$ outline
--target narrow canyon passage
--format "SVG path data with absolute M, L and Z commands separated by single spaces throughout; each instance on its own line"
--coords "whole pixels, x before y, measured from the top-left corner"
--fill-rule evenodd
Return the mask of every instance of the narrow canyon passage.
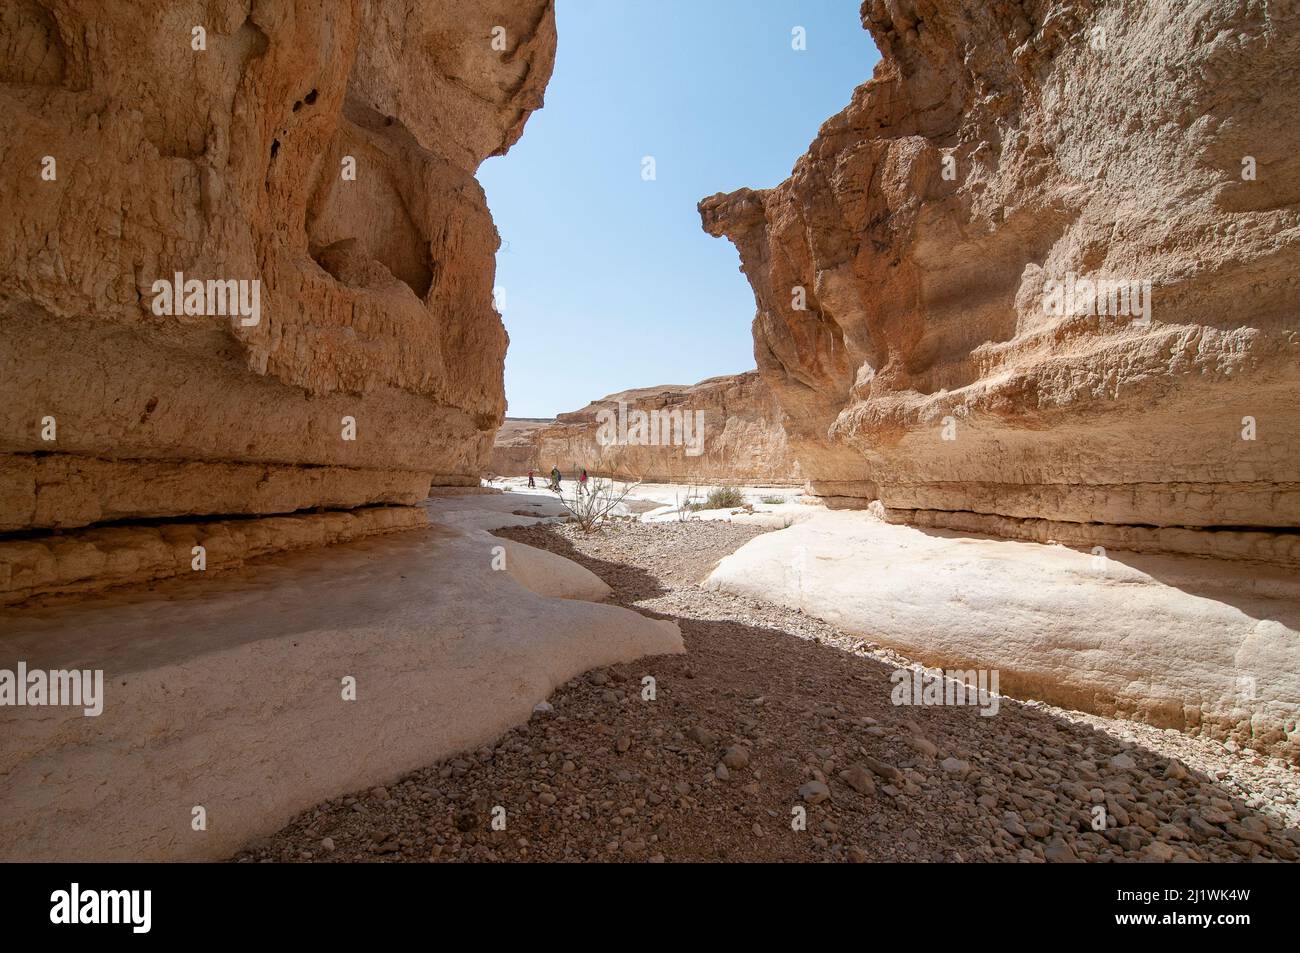
M 993 913 L 1030 938 L 1135 913 L 1202 916 L 1167 888 L 1228 893 L 1214 923 L 1285 921 L 1289 894 L 1272 862 L 1300 862 L 1300 133 L 1300 0 L 342 0 L 0 1 L 0 684 L 0 864 L 49 865 L 56 881 L 14 918 L 59 927 L 52 891 L 121 886 L 65 865 L 140 866 L 165 915 L 201 934 L 211 906 L 235 925 L 364 922 L 412 921 L 468 883 L 459 869 L 383 871 L 370 863 L 554 862 L 649 863 L 961 863 L 960 869 L 846 871 L 891 918 L 957 932 Z M 969 870 L 983 863 L 1258 863 L 1175 872 Z
M 244 847 L 238 861 L 388 861 L 601 860 L 615 861 L 854 861 L 1293 860 L 1300 855 L 1300 779 L 1294 765 L 1174 731 L 1002 698 L 996 718 L 971 707 L 894 706 L 889 675 L 908 660 L 796 611 L 699 586 L 715 562 L 764 530 L 727 522 L 619 522 L 589 536 L 570 523 L 498 529 L 497 535 L 566 556 L 596 573 L 614 590 L 610 601 L 679 624 L 688 652 L 594 670 L 561 686 L 528 722 L 510 730 L 494 744 L 430 765 L 386 786 L 341 796 L 304 812 L 277 834 Z M 1119 821 L 1103 834 L 1091 828 L 1097 805 Z M 654 678 L 654 700 L 642 697 L 645 676 Z M 806 832 L 793 827 L 799 808 L 806 816 Z M 506 825 L 494 831 L 494 811 Z

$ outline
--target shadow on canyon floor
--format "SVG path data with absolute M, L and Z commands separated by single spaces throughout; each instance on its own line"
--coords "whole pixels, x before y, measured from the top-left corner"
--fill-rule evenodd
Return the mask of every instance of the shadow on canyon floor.
M 1300 632 L 1300 573 L 1265 563 L 1241 560 L 1219 560 L 1208 557 L 1188 556 L 1157 556 L 1108 550 L 1107 558 L 1125 565 L 1185 594 L 1231 606 L 1257 622 L 1276 622 Z
M 941 860 L 1046 856 L 1056 859 L 1295 859 L 1300 832 L 1245 803 L 1268 784 L 1261 773 L 1225 771 L 1197 754 L 1210 743 L 1140 726 L 1160 743 L 1143 744 L 1059 709 L 1002 698 L 997 716 L 984 718 L 972 707 L 892 705 L 891 661 L 862 653 L 862 643 L 802 614 L 695 586 L 716 559 L 745 541 L 737 538 L 658 548 L 651 530 L 623 525 L 604 534 L 570 538 L 562 526 L 501 529 L 497 534 L 550 550 L 586 566 L 614 588 L 611 601 L 680 625 L 689 654 L 615 666 L 613 678 L 634 685 L 648 671 L 661 687 L 657 705 L 600 705 L 598 688 L 579 678 L 560 691 L 585 697 L 568 704 L 599 722 L 626 724 L 634 750 L 653 727 L 677 740 L 697 729 L 713 744 L 681 744 L 670 780 L 687 779 L 693 798 L 720 811 L 778 827 L 766 842 L 748 833 L 748 822 L 721 841 L 695 832 L 683 841 L 696 847 L 670 854 L 676 859 L 729 857 L 733 859 L 815 859 L 837 843 L 865 851 L 864 859 Z M 808 811 L 827 827 L 803 842 L 784 835 L 799 786 L 819 776 L 827 781 L 832 797 Z M 723 747 L 744 744 L 765 776 L 755 792 L 746 791 L 747 770 L 735 771 L 730 783 L 707 781 Z M 1105 806 L 1112 825 L 1104 835 L 1092 830 L 1094 801 Z M 873 766 L 853 787 L 838 776 L 859 762 Z M 609 797 L 616 800 L 624 787 L 611 767 Z M 1133 768 L 1110 764 L 1120 754 L 1133 759 Z
M 1255 621 L 1273 621 L 1300 631 L 1300 576 L 1295 571 L 1261 562 L 1236 559 L 1217 559 L 1207 556 L 1137 553 L 1114 548 L 1106 548 L 1105 559 L 1146 575 L 1156 582 L 1195 597 L 1234 607 Z M 1000 537 L 927 527 L 913 527 L 916 531 L 937 539 L 976 541 L 1010 547 L 1041 545 Z M 1071 545 L 1065 548 L 1091 559 L 1093 555 L 1091 548 Z

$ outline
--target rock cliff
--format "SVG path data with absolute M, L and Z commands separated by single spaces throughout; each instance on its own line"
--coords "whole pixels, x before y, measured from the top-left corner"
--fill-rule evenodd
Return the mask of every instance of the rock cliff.
M 791 454 L 782 425 L 782 411 L 756 372 L 710 378 L 693 385 L 667 385 L 629 390 L 606 396 L 575 412 L 560 414 L 554 421 L 508 420 L 498 434 L 489 468 L 500 475 L 521 475 L 531 467 L 544 474 L 557 464 L 566 473 L 585 466 L 591 474 L 650 482 L 716 484 L 790 484 L 803 482 L 798 466 Z
M 70 4 L 17 0 L 0 11 L 0 206 L 0 532 L 79 527 L 123 520 L 269 514 L 422 500 L 432 484 L 475 484 L 504 411 L 502 367 L 507 338 L 491 298 L 498 237 L 474 174 L 482 159 L 508 150 L 541 100 L 553 63 L 556 40 L 552 0 L 420 2 L 389 0 Z M 242 281 L 243 309 L 226 291 Z
M 1300 521 L 1300 165 L 1293 115 L 1300 104 L 1300 10 L 1291 3 L 1155 2 L 1138 5 L 1033 0 L 972 4 L 940 0 L 869 0 L 860 10 L 883 59 L 844 111 L 828 120 L 787 181 L 770 190 L 714 195 L 699 204 L 705 229 L 735 243 L 758 302 L 753 334 L 759 371 L 784 410 L 790 443 L 814 490 L 834 503 L 861 506 L 879 498 L 889 520 L 1036 539 L 1298 561 L 1294 531 Z

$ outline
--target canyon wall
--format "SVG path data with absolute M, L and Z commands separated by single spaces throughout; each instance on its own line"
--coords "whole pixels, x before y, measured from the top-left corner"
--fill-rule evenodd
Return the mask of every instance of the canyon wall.
M 0 11 L 0 206 L 0 531 L 63 529 L 124 520 L 269 514 L 421 501 L 432 484 L 475 484 L 504 411 L 502 370 L 507 338 L 491 297 L 498 236 L 474 173 L 482 159 L 507 151 L 539 105 L 553 65 L 556 38 L 552 0 L 417 2 L 280 0 L 252 3 L 62 3 L 19 0 Z M 228 303 L 193 297 L 184 313 L 168 315 L 156 281 L 260 281 L 257 313 L 209 313 Z
M 524 474 L 531 467 L 543 475 L 556 465 L 568 476 L 582 466 L 594 475 L 656 483 L 781 485 L 803 482 L 798 463 L 793 459 L 782 425 L 782 411 L 756 371 L 710 378 L 693 385 L 667 385 L 623 391 L 602 398 L 575 412 L 560 414 L 554 421 L 508 420 L 498 434 L 489 466 L 493 473 L 507 476 Z M 639 431 L 637 414 L 645 414 L 645 429 Z
M 507 417 L 497 433 L 489 460 L 488 469 L 491 475 L 514 476 L 526 474 L 529 469 L 540 470 L 540 460 L 536 439 L 539 432 L 554 426 L 556 422 L 553 418 L 511 418 Z
M 756 294 L 755 353 L 759 372 L 785 412 L 790 444 L 814 490 L 833 504 L 864 506 L 878 498 L 889 521 L 1086 545 L 1097 543 L 1154 552 L 1214 553 L 1300 565 L 1296 528 L 1300 526 L 1300 140 L 1293 118 L 1300 106 L 1300 7 L 1290 2 L 1108 4 L 1033 0 L 972 5 L 942 0 L 867 0 L 860 13 L 883 58 L 844 111 L 828 120 L 787 181 L 774 188 L 715 195 L 699 203 L 705 230 L 733 241 Z M 1086 282 L 1123 282 L 1090 296 Z
M 497 234 L 474 174 L 481 160 L 509 149 L 542 99 L 556 45 L 552 0 L 179 0 L 7 0 L 0 8 L 0 574 L 0 860 L 220 860 L 323 799 L 383 783 L 451 754 L 491 742 L 570 678 L 594 666 L 684 650 L 676 625 L 598 602 L 609 589 L 586 570 L 558 556 L 511 544 L 508 565 L 491 563 L 502 542 L 486 531 L 518 516 L 432 517 L 431 483 L 467 506 L 503 415 L 504 328 L 491 302 Z M 27 672 L 77 686 L 69 698 Z M 177 283 L 182 308 L 166 307 L 167 282 Z M 83 708 L 82 675 L 98 704 Z

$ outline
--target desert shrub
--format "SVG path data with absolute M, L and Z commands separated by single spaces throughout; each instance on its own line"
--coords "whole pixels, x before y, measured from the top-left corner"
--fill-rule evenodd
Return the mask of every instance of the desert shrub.
M 722 509 L 742 506 L 746 503 L 742 493 L 736 486 L 721 486 L 711 490 L 707 496 L 705 505 L 700 508 L 715 509 Z
M 778 496 L 765 496 L 760 499 L 760 502 L 770 505 L 778 505 L 786 502 L 785 498 Z
M 552 490 L 567 508 L 585 533 L 591 532 L 610 518 L 613 512 L 638 484 L 625 484 L 621 488 L 612 481 L 599 478 L 590 478 L 585 490 L 580 490 L 577 481 L 570 481 L 569 485 L 574 488 L 572 496 L 567 496 L 561 491 Z
M 695 498 L 698 494 L 696 486 L 692 485 L 688 489 L 684 500 L 680 492 L 674 495 L 675 514 L 678 522 L 686 522 L 690 520 L 693 513 L 701 508 L 701 504 L 694 502 Z

